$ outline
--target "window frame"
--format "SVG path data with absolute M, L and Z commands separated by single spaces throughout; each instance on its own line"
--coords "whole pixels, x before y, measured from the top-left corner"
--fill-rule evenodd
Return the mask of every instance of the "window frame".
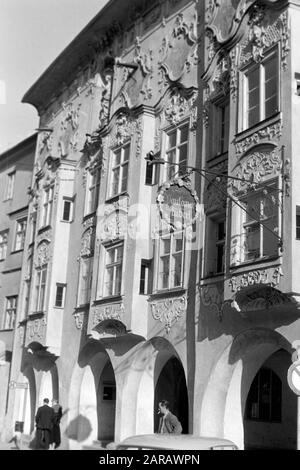
M 274 203 L 275 208 L 274 215 L 267 217 L 262 218 L 264 206 L 263 193 L 265 188 L 261 186 L 254 192 L 248 192 L 241 200 L 242 204 L 245 204 L 246 210 L 248 206 L 248 201 L 256 196 L 255 199 L 259 199 L 259 208 L 260 212 L 258 218 L 258 214 L 255 214 L 255 218 L 259 220 L 259 222 L 254 219 L 249 221 L 245 220 L 250 216 L 246 212 L 241 209 L 242 213 L 242 233 L 241 231 L 242 238 L 245 248 L 243 251 L 243 259 L 242 263 L 247 263 L 256 262 L 265 259 L 271 258 L 274 256 L 278 256 L 278 246 L 276 252 L 276 253 L 268 255 L 264 255 L 264 235 L 265 231 L 269 232 L 263 224 L 270 220 L 275 219 L 277 222 L 278 230 L 280 226 L 279 201 L 277 202 L 277 211 Z M 257 224 L 259 228 L 259 256 L 255 256 L 254 258 L 247 258 L 246 251 L 247 233 L 247 228 L 255 227 Z M 278 188 L 274 182 L 268 185 L 269 189 L 272 189 L 278 198 Z M 279 236 L 279 230 L 278 233 Z
M 34 313 L 44 313 L 45 309 L 46 297 L 47 279 L 48 275 L 48 264 L 44 264 L 44 265 L 37 267 L 35 271 L 34 287 L 33 310 Z M 41 303 L 41 292 L 43 292 L 42 302 L 42 306 Z M 45 273 L 45 278 L 43 282 L 43 279 L 43 273 Z M 38 280 L 39 278 L 39 282 L 37 282 Z
M 3 330 L 14 330 L 16 323 L 17 308 L 18 302 L 18 297 L 19 296 L 16 295 L 12 296 L 7 296 L 5 299 L 5 308 L 3 320 Z M 9 303 L 12 298 L 14 304 L 9 307 L 8 306 Z M 9 319 L 9 321 L 7 321 L 9 313 L 7 312 L 11 312 L 12 314 Z
M 110 173 L 108 191 L 108 195 L 107 199 L 113 198 L 118 196 L 128 191 L 129 177 L 130 166 L 131 152 L 131 141 L 127 140 L 123 145 L 111 150 L 112 158 L 111 157 Z M 114 192 L 113 188 L 114 172 L 118 168 L 120 169 L 118 177 L 117 186 L 117 192 Z M 126 184 L 126 188 L 123 188 L 123 182 L 124 178 L 123 176 L 125 166 L 127 169 Z M 115 162 L 116 156 L 119 151 L 120 153 L 120 162 L 116 165 Z M 128 148 L 128 159 L 124 161 L 124 155 L 126 155 L 125 148 Z
M 16 174 L 16 170 L 13 170 L 7 173 L 6 174 L 6 183 L 4 197 L 4 201 L 12 200 L 13 198 L 15 182 Z
M 27 227 L 27 217 L 18 218 L 15 222 L 14 244 L 13 252 L 22 251 L 24 250 L 25 242 Z M 24 230 L 18 230 L 18 226 L 22 227 L 22 223 L 25 223 L 25 228 L 22 229 Z M 21 235 L 21 239 L 19 241 L 18 236 Z M 20 243 L 20 245 L 17 244 Z
M 51 223 L 53 214 L 54 199 L 54 195 L 55 183 L 53 182 L 44 187 L 43 201 L 41 219 L 41 223 L 40 227 L 46 227 L 50 225 L 51 227 Z M 51 193 L 51 199 L 49 196 Z
M 7 228 L 6 230 L 2 230 L 0 233 L 0 261 L 2 261 L 6 259 L 8 247 L 8 241 L 9 231 Z M 6 239 L 5 237 L 6 235 Z M 2 236 L 2 240 L 1 238 Z
M 295 233 L 296 237 L 296 240 L 300 240 L 300 206 L 296 206 L 296 235 Z
M 85 256 L 80 258 L 79 280 L 78 287 L 77 306 L 79 307 L 85 305 L 89 305 L 91 300 L 92 284 L 93 278 L 93 274 L 94 256 Z M 84 266 L 88 264 L 87 273 L 87 278 L 84 282 L 83 278 Z
M 66 284 L 64 283 L 56 283 L 56 287 L 55 296 L 54 306 L 55 308 L 59 308 L 63 309 L 65 307 L 66 289 Z M 58 305 L 57 301 L 58 295 L 58 289 L 61 288 L 62 288 L 61 305 Z
M 240 132 L 244 131 L 258 125 L 261 122 L 267 119 L 270 119 L 279 112 L 281 108 L 280 103 L 280 59 L 278 45 L 266 51 L 263 59 L 259 63 L 252 61 L 249 65 L 249 63 L 241 70 L 242 78 L 242 109 L 240 125 Z M 265 65 L 273 55 L 276 59 L 276 105 L 276 110 L 269 115 L 266 115 L 266 105 L 265 72 Z M 259 119 L 250 125 L 248 116 L 249 110 L 249 106 L 248 102 L 249 98 L 249 80 L 246 75 L 258 69 L 259 75 L 259 79 L 258 81 L 259 85 L 258 90 L 259 94 L 258 105 Z
M 85 203 L 84 208 L 84 216 L 92 214 L 97 211 L 100 190 L 101 172 L 100 166 L 91 171 L 88 171 L 86 187 Z M 73 199 L 72 202 L 73 204 Z
M 210 141 L 211 141 L 209 154 L 211 159 L 215 158 L 228 153 L 229 143 L 230 119 L 230 101 L 227 96 L 226 98 L 222 97 L 223 98 L 216 99 L 213 103 L 213 121 L 214 125 L 211 129 L 210 135 L 211 135 Z M 226 112 L 227 114 L 228 123 L 226 127 Z M 222 111 L 224 109 L 224 117 Z
M 119 241 L 118 243 L 111 244 L 104 246 L 105 250 L 104 257 L 104 266 L 103 289 L 103 298 L 110 297 L 116 297 L 122 295 L 123 281 L 124 256 L 125 250 L 125 246 L 124 241 Z M 109 254 L 109 252 L 113 250 L 117 251 L 122 246 L 122 252 L 121 261 L 118 261 L 118 258 L 114 261 L 110 263 L 107 262 Z M 107 280 L 108 272 L 107 274 L 108 269 L 113 269 L 112 288 L 112 293 L 108 293 L 107 288 L 108 281 Z M 117 279 L 116 272 L 119 268 L 120 277 L 119 284 L 119 290 L 116 289 L 117 285 L 116 283 Z
M 167 162 L 164 166 L 163 171 L 160 172 L 162 176 L 162 181 L 170 181 L 173 177 L 176 172 L 176 177 L 180 177 L 181 175 L 186 173 L 186 167 L 188 166 L 190 159 L 191 136 L 190 125 L 190 119 L 184 119 L 178 123 L 178 124 L 166 127 L 163 131 L 163 138 L 162 153 L 163 159 Z M 179 149 L 185 145 L 187 146 L 186 155 L 186 159 L 184 160 L 185 164 L 185 169 L 183 173 L 178 173 L 180 161 L 179 156 Z M 176 130 L 176 145 L 168 148 L 168 143 L 169 135 L 173 133 Z M 180 142 L 180 130 L 185 127 L 187 127 L 187 140 L 183 142 Z M 172 160 L 173 165 L 170 165 L 167 154 L 171 152 L 175 150 L 175 162 Z M 171 176 L 169 172 L 174 173 Z
M 180 289 L 184 288 L 184 273 L 185 269 L 186 249 L 186 236 L 184 230 L 171 230 L 166 232 L 161 231 L 157 243 L 157 253 L 156 284 L 156 291 L 161 292 L 176 289 Z M 175 265 L 172 258 L 179 253 L 181 253 L 181 261 L 180 282 L 177 286 L 175 283 L 171 282 L 172 277 L 172 273 L 177 272 L 173 268 Z M 167 255 L 169 260 L 168 279 L 167 286 L 163 288 L 163 282 L 161 282 L 161 275 L 166 273 L 163 271 L 161 271 L 161 262 L 162 258 L 167 258 Z M 174 240 L 176 236 L 181 233 L 182 235 L 182 249 L 177 251 L 173 251 Z M 162 243 L 161 243 L 164 238 L 170 238 L 170 248 L 168 253 L 162 255 Z

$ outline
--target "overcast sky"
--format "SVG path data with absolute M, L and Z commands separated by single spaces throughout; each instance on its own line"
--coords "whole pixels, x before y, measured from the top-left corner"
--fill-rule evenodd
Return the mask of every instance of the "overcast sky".
M 107 0 L 0 0 L 0 153 L 32 134 L 38 126 L 38 117 L 37 112 L 33 106 L 21 103 L 22 98 L 29 88 L 59 54 L 100 10 Z

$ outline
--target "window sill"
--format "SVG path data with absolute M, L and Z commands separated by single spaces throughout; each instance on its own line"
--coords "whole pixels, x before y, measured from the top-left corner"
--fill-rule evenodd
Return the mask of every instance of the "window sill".
M 224 272 L 212 273 L 208 274 L 202 277 L 201 280 L 205 280 L 213 278 L 223 278 L 225 276 L 225 272 L 223 271 Z
M 125 196 L 129 198 L 129 195 L 127 191 L 125 191 L 123 192 L 113 196 L 109 196 L 105 201 L 105 203 L 112 203 L 119 200 L 122 196 Z
M 81 304 L 75 307 L 75 311 L 87 310 L 85 309 L 89 308 L 90 304 L 91 303 L 85 303 L 87 304 Z
M 0 333 L 3 332 L 10 332 L 14 331 L 14 327 L 12 328 L 6 328 L 0 329 Z
M 13 255 L 11 254 L 16 254 L 24 251 L 24 248 L 20 249 L 11 251 L 11 253 L 9 254 Z
M 267 118 L 262 121 L 260 121 L 254 125 L 250 127 L 243 130 L 236 134 L 235 139 L 235 143 L 237 143 L 247 137 L 255 133 L 265 127 L 269 126 L 278 122 L 281 117 L 281 113 L 280 111 L 270 117 Z
M 230 267 L 230 271 L 232 271 L 241 268 L 249 267 L 257 264 L 259 265 L 265 263 L 270 263 L 275 261 L 279 259 L 281 257 L 278 255 L 274 255 L 274 256 L 258 258 L 254 260 L 250 261 L 245 261 L 240 263 L 236 265 L 231 265 Z
M 90 219 L 96 216 L 96 211 L 94 211 L 90 213 L 84 215 L 83 218 L 82 222 L 86 222 L 85 221 Z
M 45 226 L 42 226 L 42 227 L 38 229 L 38 234 L 40 234 L 50 229 L 51 229 L 51 225 L 49 224 Z
M 123 300 L 123 296 L 121 295 L 113 295 L 111 296 L 107 296 L 100 299 L 98 299 L 93 302 L 93 306 L 109 303 L 121 302 Z
M 35 312 L 30 312 L 28 315 L 28 319 L 30 320 L 35 317 L 40 317 L 45 315 L 45 311 L 33 311 Z
M 186 293 L 187 289 L 183 287 L 178 287 L 176 288 L 161 290 L 156 291 L 151 294 L 149 294 L 149 300 L 151 301 L 160 298 L 162 298 L 178 296 L 178 297 Z

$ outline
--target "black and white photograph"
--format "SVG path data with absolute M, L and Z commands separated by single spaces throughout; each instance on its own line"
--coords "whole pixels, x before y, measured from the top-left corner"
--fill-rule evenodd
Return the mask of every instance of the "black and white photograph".
M 300 241 L 300 101 L 300 0 L 0 0 L 0 451 L 70 451 L 89 450 L 95 464 L 135 469 L 138 464 L 162 464 L 201 465 L 202 450 L 300 450 Z M 29 456 L 33 463 L 37 454 L 16 454 Z

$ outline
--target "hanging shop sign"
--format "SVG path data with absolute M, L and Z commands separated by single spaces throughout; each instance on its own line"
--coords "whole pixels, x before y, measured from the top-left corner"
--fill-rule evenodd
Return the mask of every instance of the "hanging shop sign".
M 196 191 L 192 189 L 189 181 L 179 178 L 170 182 L 163 184 L 159 191 L 157 198 L 157 201 L 159 208 L 160 217 L 170 228 L 179 230 L 191 227 L 203 211 L 198 198 Z

